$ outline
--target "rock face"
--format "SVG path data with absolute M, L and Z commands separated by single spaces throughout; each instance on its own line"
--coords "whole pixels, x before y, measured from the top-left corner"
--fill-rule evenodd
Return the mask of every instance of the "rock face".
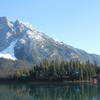
M 45 58 L 50 59 L 55 59 L 72 60 L 78 60 L 83 62 L 88 60 L 93 63 L 94 62 L 98 62 L 96 63 L 100 64 L 100 55 L 90 54 L 82 50 L 74 48 L 74 47 L 68 45 L 61 42 L 56 41 L 43 33 L 39 31 L 31 25 L 18 20 L 17 20 L 14 22 L 10 21 L 7 17 L 0 17 L 0 57 L 8 56 L 12 56 L 7 58 L 13 59 L 18 59 L 30 61 L 35 62 L 35 63 Z M 4 57 L 6 58 L 8 57 Z

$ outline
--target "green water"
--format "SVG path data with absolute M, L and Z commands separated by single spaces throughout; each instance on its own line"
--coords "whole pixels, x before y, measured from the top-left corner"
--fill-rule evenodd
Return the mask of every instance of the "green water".
M 32 84 L 7 84 L 3 85 L 5 84 L 0 84 L 0 100 L 100 100 L 100 87 L 99 85 L 95 85 L 88 83 L 34 83 L 36 84 L 30 83 Z

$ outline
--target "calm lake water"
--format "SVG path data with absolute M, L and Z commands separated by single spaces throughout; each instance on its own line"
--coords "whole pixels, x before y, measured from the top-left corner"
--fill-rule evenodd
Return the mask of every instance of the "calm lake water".
M 10 84 L 0 84 L 0 100 L 100 100 L 100 87 L 99 85 L 95 85 L 88 83 L 37 83 L 31 84 L 31 83 L 29 84 L 12 84 L 14 85 Z

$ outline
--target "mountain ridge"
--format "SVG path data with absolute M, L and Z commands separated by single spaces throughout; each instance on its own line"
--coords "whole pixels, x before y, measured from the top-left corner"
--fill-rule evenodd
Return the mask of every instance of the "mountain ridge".
M 13 46 L 14 52 L 13 57 L 20 60 L 26 60 L 31 62 L 35 62 L 36 63 L 42 60 L 43 59 L 54 59 L 69 60 L 73 60 L 77 61 L 78 60 L 82 62 L 90 61 L 92 63 L 97 62 L 95 63 L 100 64 L 100 55 L 87 53 L 86 51 L 79 49 L 75 48 L 72 46 L 66 44 L 62 42 L 55 41 L 55 40 L 48 36 L 44 33 L 39 31 L 31 25 L 26 23 L 19 20 L 14 21 L 16 22 L 11 21 L 6 17 L 0 17 L 0 57 L 3 57 L 2 54 L 9 54 L 10 50 L 8 53 L 7 49 L 5 53 L 4 50 L 8 48 L 15 40 L 16 42 Z

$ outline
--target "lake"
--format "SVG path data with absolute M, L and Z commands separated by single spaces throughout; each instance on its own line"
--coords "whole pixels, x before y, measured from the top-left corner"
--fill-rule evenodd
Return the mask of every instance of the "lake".
M 36 83 L 32 84 L 34 83 L 24 84 L 0 84 L 0 100 L 100 100 L 100 86 L 98 85 L 94 85 L 90 83 L 62 83 L 56 82 L 54 83 Z

